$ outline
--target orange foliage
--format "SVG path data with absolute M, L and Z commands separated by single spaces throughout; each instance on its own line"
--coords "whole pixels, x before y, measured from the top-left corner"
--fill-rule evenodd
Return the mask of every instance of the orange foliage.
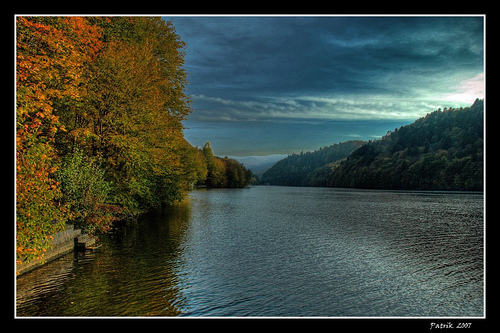
M 98 28 L 86 25 L 84 19 L 76 17 L 60 18 L 40 18 L 18 17 L 16 29 L 17 34 L 16 85 L 17 95 L 16 130 L 16 186 L 17 256 L 19 261 L 41 258 L 51 242 L 51 235 L 63 228 L 68 216 L 68 208 L 58 202 L 62 195 L 59 184 L 53 177 L 58 168 L 58 158 L 54 143 L 54 139 L 58 130 L 66 131 L 54 107 L 61 100 L 80 100 L 85 93 L 81 79 L 85 64 L 95 57 L 101 45 Z
M 186 74 L 182 68 L 184 60 L 183 48 L 184 44 L 176 34 L 171 22 L 165 22 L 161 18 L 129 17 L 21 17 L 16 18 L 16 189 L 17 257 L 19 262 L 42 257 L 51 242 L 52 235 L 63 228 L 66 221 L 89 224 L 90 229 L 105 231 L 114 220 L 160 204 L 180 199 L 192 182 L 198 178 L 196 163 L 191 160 L 199 155 L 196 149 L 188 149 L 182 133 L 182 121 L 191 111 L 188 98 L 184 93 Z M 83 174 L 84 169 L 93 174 L 98 173 L 102 191 L 95 194 L 95 185 L 87 196 L 70 196 L 70 186 L 80 186 L 76 180 L 72 184 L 69 175 L 76 179 Z M 70 160 L 77 150 L 83 153 L 82 167 L 71 171 L 63 161 Z M 84 197 L 88 202 L 76 202 Z M 68 178 L 61 178 L 65 171 Z

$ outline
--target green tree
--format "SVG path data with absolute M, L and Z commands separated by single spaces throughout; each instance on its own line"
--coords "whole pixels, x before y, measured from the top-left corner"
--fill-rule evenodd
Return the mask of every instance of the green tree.
M 225 165 L 226 173 L 226 186 L 233 188 L 240 188 L 245 186 L 250 182 L 247 179 L 246 168 L 242 164 L 235 160 L 224 157 L 223 161 Z
M 61 189 L 64 195 L 60 200 L 70 208 L 70 219 L 77 227 L 82 229 L 86 232 L 92 234 L 109 230 L 112 222 L 118 219 L 117 215 L 121 212 L 119 206 L 108 203 L 111 184 L 105 180 L 105 170 L 99 166 L 98 160 L 94 157 L 85 156 L 80 150 L 76 149 L 73 153 L 66 156 L 63 161 L 62 167 L 57 173 L 57 178 L 61 185 Z
M 204 154 L 207 167 L 207 176 L 205 184 L 209 187 L 224 187 L 227 185 L 226 172 L 226 167 L 224 163 L 214 155 L 210 142 L 207 142 L 202 149 Z

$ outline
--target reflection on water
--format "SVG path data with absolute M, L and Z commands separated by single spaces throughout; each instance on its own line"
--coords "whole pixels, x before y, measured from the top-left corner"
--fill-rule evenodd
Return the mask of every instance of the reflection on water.
M 131 221 L 117 225 L 108 235 L 101 236 L 102 246 L 95 252 L 69 254 L 53 262 L 17 279 L 17 316 L 173 316 L 181 314 L 179 307 L 183 301 L 179 297 L 178 278 L 176 271 L 182 236 L 186 229 L 190 212 L 188 204 L 179 204 L 146 214 L 136 221 Z
M 143 216 L 136 221 L 118 224 L 110 234 L 101 237 L 102 248 L 92 253 L 68 255 L 17 279 L 17 316 L 360 316 L 483 316 L 483 195 L 466 193 L 371 191 L 316 188 L 262 187 L 242 189 L 198 190 L 190 193 L 190 200 L 183 204 L 165 208 Z

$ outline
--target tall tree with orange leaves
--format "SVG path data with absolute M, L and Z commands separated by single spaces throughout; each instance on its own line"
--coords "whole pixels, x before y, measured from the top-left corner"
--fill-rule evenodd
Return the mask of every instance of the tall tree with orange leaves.
M 60 202 L 62 195 L 59 184 L 54 176 L 60 165 L 60 160 L 55 147 L 56 132 L 65 131 L 57 111 L 58 105 L 78 103 L 86 93 L 81 78 L 85 66 L 97 52 L 100 45 L 98 29 L 87 25 L 83 19 L 78 17 L 60 18 L 49 18 L 18 17 L 16 24 L 17 45 L 16 74 L 16 201 L 17 246 L 18 262 L 42 257 L 51 242 L 52 234 L 63 228 L 66 220 L 70 217 L 68 207 Z
M 16 84 L 17 93 L 16 118 L 16 195 L 17 245 L 18 263 L 41 257 L 50 244 L 52 235 L 64 227 L 65 222 L 75 223 L 88 232 L 106 231 L 113 220 L 138 213 L 163 203 L 182 199 L 186 192 L 199 177 L 192 160 L 200 157 L 196 149 L 187 149 L 181 121 L 190 113 L 189 98 L 185 95 L 186 75 L 182 67 L 184 61 L 183 44 L 171 23 L 158 18 L 135 17 L 17 17 Z
M 106 179 L 114 184 L 110 194 L 113 202 L 121 206 L 123 215 L 133 215 L 162 203 L 181 199 L 188 188 L 184 181 L 186 175 L 182 157 L 186 152 L 182 147 L 184 143 L 181 121 L 190 113 L 189 100 L 184 93 L 186 74 L 182 68 L 183 60 L 182 49 L 184 45 L 176 34 L 172 24 L 157 18 L 135 17 L 115 17 L 92 20 L 102 27 L 105 45 L 96 60 L 90 65 L 88 73 L 87 96 L 82 106 L 64 118 L 68 131 L 66 137 L 89 155 L 99 158 L 106 171 Z

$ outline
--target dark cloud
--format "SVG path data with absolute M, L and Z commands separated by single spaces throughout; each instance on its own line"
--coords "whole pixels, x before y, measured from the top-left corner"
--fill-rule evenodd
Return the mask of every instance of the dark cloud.
M 439 107 L 471 105 L 477 94 L 482 94 L 483 64 L 483 17 L 174 17 L 173 22 L 182 39 L 187 43 L 185 68 L 189 75 L 188 95 L 192 96 L 194 112 L 191 119 L 229 121 L 253 121 L 260 119 L 314 118 L 321 119 L 415 119 Z
M 178 17 L 173 20 L 182 38 L 188 43 L 186 67 L 190 74 L 191 84 L 190 90 L 194 93 L 227 97 L 234 93 L 236 97 L 249 93 L 258 95 L 319 93 L 364 93 L 386 88 L 381 85 L 386 75 L 404 72 L 426 76 L 444 74 L 452 70 L 482 71 L 482 18 L 468 17 L 399 18 L 394 17 L 190 17 Z

